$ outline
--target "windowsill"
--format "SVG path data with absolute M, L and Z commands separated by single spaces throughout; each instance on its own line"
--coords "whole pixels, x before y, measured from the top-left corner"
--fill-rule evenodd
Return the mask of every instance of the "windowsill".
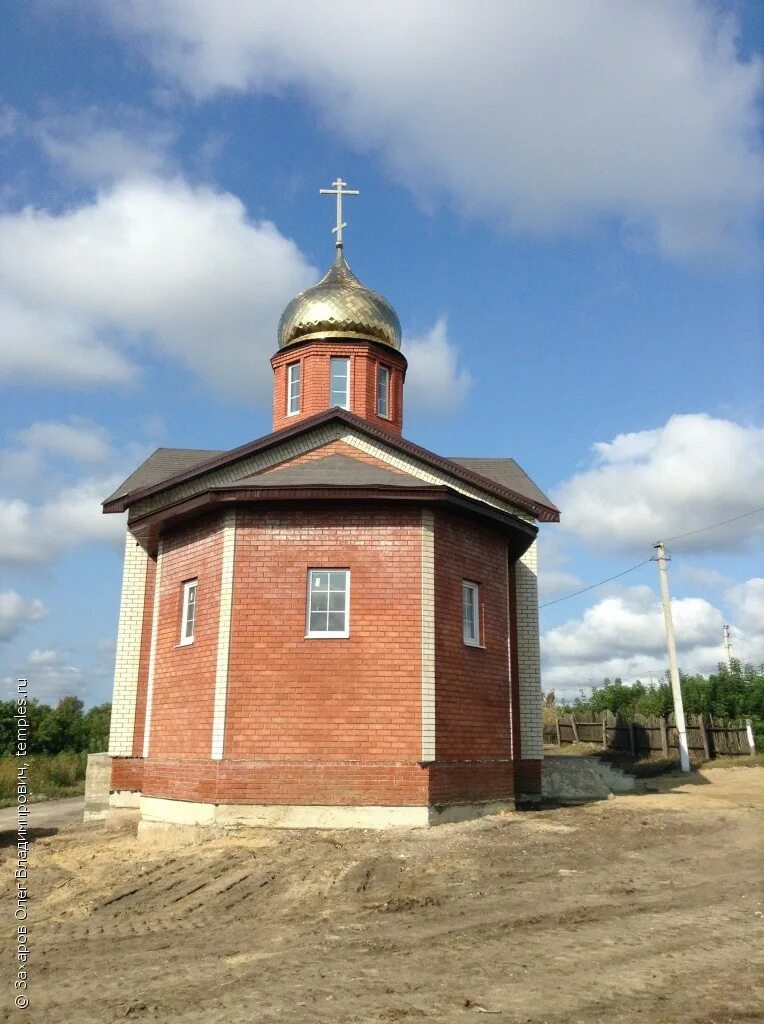
M 340 633 L 309 633 L 304 635 L 304 639 L 349 639 L 349 632 L 344 632 Z
M 463 640 L 463 645 L 469 647 L 484 650 L 486 649 L 486 645 L 475 641 Z
M 193 645 L 195 637 L 188 639 L 182 640 L 176 645 L 176 648 L 187 647 Z
M 295 416 L 300 415 L 300 410 L 296 410 L 296 411 L 287 413 L 287 417 L 291 417 Z

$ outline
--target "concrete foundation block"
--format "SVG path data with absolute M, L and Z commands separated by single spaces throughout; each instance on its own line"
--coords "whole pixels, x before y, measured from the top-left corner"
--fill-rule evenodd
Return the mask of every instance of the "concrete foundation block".
M 111 772 L 111 757 L 106 753 L 96 753 L 88 755 L 86 771 L 84 821 L 105 820 L 109 811 L 109 799 Z

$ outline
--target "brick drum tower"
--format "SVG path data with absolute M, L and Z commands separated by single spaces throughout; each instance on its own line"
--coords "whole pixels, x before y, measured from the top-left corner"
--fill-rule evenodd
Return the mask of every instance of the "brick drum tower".
M 336 258 L 325 278 L 289 303 L 279 325 L 278 350 L 271 360 L 274 376 L 273 433 L 228 451 L 159 449 L 104 502 L 105 513 L 128 512 L 111 727 L 111 809 L 140 813 L 141 829 L 212 823 L 297 827 L 421 826 L 491 812 L 539 797 L 542 748 L 536 565 L 537 522 L 558 522 L 558 510 L 511 458 L 442 457 L 402 438 L 405 362 L 398 316 L 386 300 L 357 281 L 344 258 L 340 206 L 345 182 L 337 182 Z

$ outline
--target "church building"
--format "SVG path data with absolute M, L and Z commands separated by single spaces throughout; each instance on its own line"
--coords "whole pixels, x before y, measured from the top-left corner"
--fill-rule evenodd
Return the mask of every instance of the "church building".
M 539 798 L 542 748 L 536 543 L 539 522 L 558 522 L 558 510 L 512 458 L 441 456 L 403 438 L 406 361 L 398 317 L 389 302 L 357 281 L 343 255 L 341 206 L 345 182 L 333 182 L 338 211 L 335 263 L 319 283 L 292 299 L 281 317 L 273 369 L 273 432 L 228 451 L 159 448 L 104 503 L 105 513 L 128 513 L 112 712 L 110 805 L 115 814 L 139 811 L 142 829 L 207 824 L 319 827 L 421 826 L 489 813 Z

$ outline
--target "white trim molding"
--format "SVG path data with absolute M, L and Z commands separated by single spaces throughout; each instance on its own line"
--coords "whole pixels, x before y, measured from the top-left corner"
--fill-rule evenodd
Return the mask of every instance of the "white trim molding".
M 145 550 L 128 530 L 126 536 L 123 575 L 114 676 L 114 682 L 109 743 L 109 754 L 113 756 L 132 756 L 133 742 L 146 585 L 149 558 Z
M 233 510 L 226 513 L 223 520 L 223 538 L 219 621 L 211 746 L 211 757 L 214 761 L 223 759 L 227 701 L 234 578 L 236 533 L 236 512 Z
M 435 594 L 434 519 L 432 511 L 423 510 L 421 532 L 421 748 L 421 761 L 435 761 Z
M 162 567 L 162 539 L 160 538 L 158 544 L 152 615 L 151 635 L 145 717 L 143 743 L 143 758 L 149 757 L 149 743 L 153 702 L 154 683 L 156 660 L 156 652 L 159 620 Z
M 542 697 L 540 665 L 537 544 L 535 540 L 516 564 L 517 649 L 519 674 L 519 703 L 521 747 L 520 755 L 522 759 L 543 759 Z

